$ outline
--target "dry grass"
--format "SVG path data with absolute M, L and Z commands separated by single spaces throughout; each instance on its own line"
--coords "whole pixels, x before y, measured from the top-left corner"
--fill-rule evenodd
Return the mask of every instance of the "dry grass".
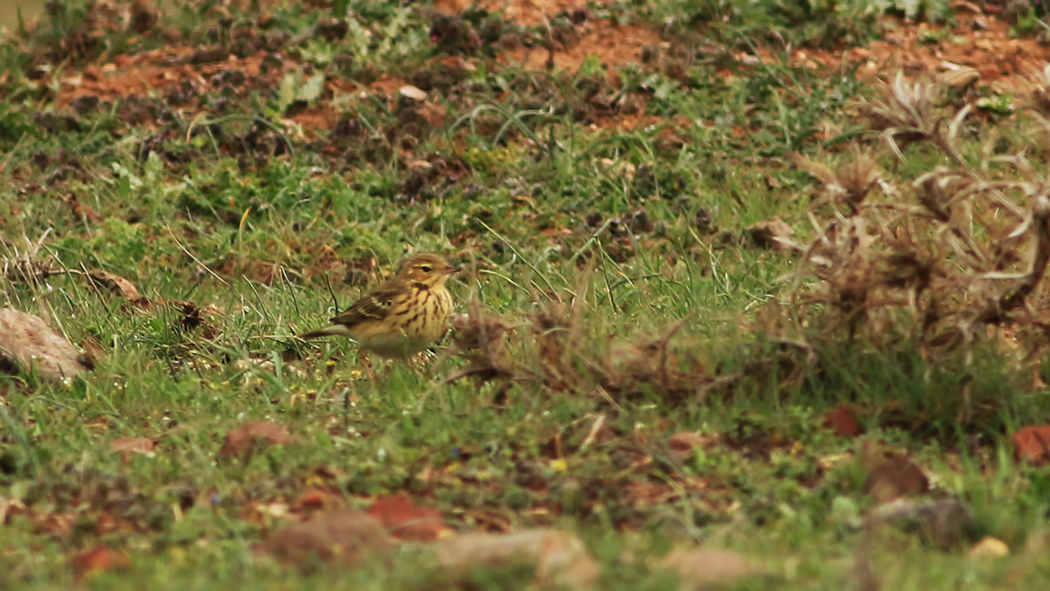
M 1039 168 L 1026 160 L 1030 145 L 1014 154 L 995 155 L 995 137 L 988 138 L 978 163 L 962 154 L 961 139 L 970 106 L 952 113 L 942 107 L 945 93 L 934 84 L 906 82 L 900 75 L 861 111 L 895 157 L 903 163 L 909 145 L 924 144 L 946 163 L 909 181 L 877 166 L 877 148 L 855 144 L 846 159 L 832 166 L 799 157 L 799 165 L 817 179 L 822 190 L 810 215 L 814 238 L 804 247 L 790 302 L 803 327 L 821 327 L 820 331 L 807 331 L 811 339 L 829 343 L 864 339 L 879 345 L 908 340 L 916 343 L 930 365 L 956 358 L 970 371 L 975 346 L 998 334 L 1008 334 L 1017 352 L 1015 363 L 1030 364 L 1050 341 L 1050 303 L 1043 279 L 1050 256 L 1050 196 Z M 1032 79 L 1027 103 L 1038 130 L 1050 129 L 1044 110 L 1050 90 L 1050 75 L 1044 73 Z M 963 377 L 964 396 L 970 381 Z
M 677 321 L 654 333 L 644 332 L 613 340 L 613 335 L 599 333 L 586 314 L 584 280 L 573 303 L 550 302 L 524 320 L 516 320 L 486 311 L 475 301 L 468 303 L 468 312 L 453 319 L 454 341 L 453 354 L 466 362 L 466 366 L 447 375 L 443 381 L 449 382 L 470 376 L 479 383 L 500 382 L 500 393 L 505 393 L 509 384 L 516 383 L 528 390 L 540 388 L 545 392 L 594 396 L 619 401 L 650 394 L 666 401 L 698 400 L 714 382 L 700 361 L 698 348 L 693 346 L 673 346 L 672 342 L 687 320 Z

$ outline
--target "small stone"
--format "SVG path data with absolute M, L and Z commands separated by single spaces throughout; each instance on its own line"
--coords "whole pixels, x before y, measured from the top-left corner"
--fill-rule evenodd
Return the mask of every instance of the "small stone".
M 970 548 L 969 554 L 971 558 L 976 558 L 980 559 L 987 558 L 992 558 L 1008 556 L 1011 553 L 1009 547 L 1002 541 L 996 538 L 988 536 L 982 539 Z
M 885 524 L 906 525 L 917 527 L 925 539 L 940 549 L 947 551 L 971 540 L 973 526 L 972 517 L 966 505 L 951 499 L 929 502 L 921 502 L 904 498 L 875 507 L 868 515 L 865 521 L 869 527 Z
M 280 529 L 255 548 L 256 554 L 269 556 L 286 565 L 309 569 L 313 566 L 315 561 L 347 565 L 358 565 L 387 553 L 391 546 L 386 530 L 378 519 L 363 512 L 345 509 L 316 514 L 308 521 L 290 524 Z
M 415 86 L 409 85 L 405 85 L 400 88 L 399 91 L 400 96 L 413 100 L 421 102 L 425 100 L 428 96 L 426 92 Z
M 671 552 L 660 562 L 660 566 L 672 570 L 678 574 L 681 591 L 693 591 L 706 590 L 734 583 L 751 576 L 761 574 L 761 570 L 751 561 L 740 555 L 726 550 L 696 548 L 694 549 L 678 549 Z

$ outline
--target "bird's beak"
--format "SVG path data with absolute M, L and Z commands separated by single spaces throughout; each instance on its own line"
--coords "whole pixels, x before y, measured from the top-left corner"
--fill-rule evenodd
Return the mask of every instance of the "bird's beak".
M 461 271 L 463 267 L 459 266 L 451 266 L 447 268 L 445 272 L 450 275 L 455 274 Z

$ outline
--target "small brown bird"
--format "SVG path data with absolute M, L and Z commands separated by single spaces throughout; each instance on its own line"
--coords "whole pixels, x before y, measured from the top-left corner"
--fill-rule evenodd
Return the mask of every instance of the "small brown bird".
M 304 339 L 334 335 L 349 337 L 357 341 L 361 352 L 370 352 L 386 358 L 407 358 L 423 350 L 443 335 L 447 329 L 453 305 L 452 297 L 446 286 L 447 279 L 459 270 L 440 256 L 430 253 L 419 253 L 407 257 L 401 264 L 396 276 L 384 282 L 339 315 L 330 319 L 330 326 L 298 335 Z

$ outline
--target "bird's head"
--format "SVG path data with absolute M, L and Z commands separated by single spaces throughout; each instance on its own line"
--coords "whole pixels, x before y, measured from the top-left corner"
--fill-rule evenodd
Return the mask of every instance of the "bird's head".
M 428 287 L 444 285 L 449 277 L 461 269 L 450 264 L 441 256 L 430 253 L 419 253 L 411 255 L 402 261 L 397 274 L 398 278 L 414 283 L 420 283 Z

